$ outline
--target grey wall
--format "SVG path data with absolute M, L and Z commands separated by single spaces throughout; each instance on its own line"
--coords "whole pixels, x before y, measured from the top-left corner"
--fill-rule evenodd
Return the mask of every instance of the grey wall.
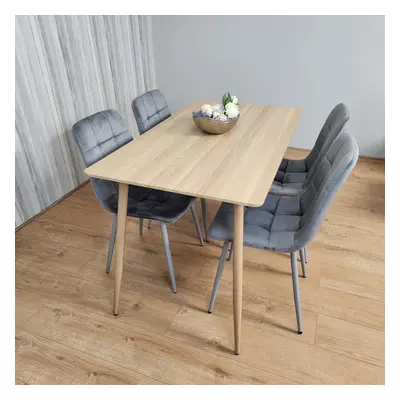
M 137 130 L 130 106 L 132 99 L 142 93 L 155 87 L 155 82 L 150 17 L 144 16 L 16 16 L 16 154 L 15 176 L 16 180 L 15 214 L 17 226 L 47 207 L 87 179 L 83 172 L 84 166 L 72 135 L 72 125 L 81 118 L 107 108 L 115 108 L 120 112 L 133 133 Z
M 349 127 L 357 139 L 362 155 L 384 157 L 384 17 L 378 16 L 153 16 L 153 34 L 155 50 L 157 85 L 164 92 L 173 112 L 193 100 L 220 98 L 226 90 L 235 93 L 241 102 L 303 107 L 304 113 L 291 142 L 292 147 L 311 148 L 328 113 L 340 100 L 348 105 L 351 112 Z

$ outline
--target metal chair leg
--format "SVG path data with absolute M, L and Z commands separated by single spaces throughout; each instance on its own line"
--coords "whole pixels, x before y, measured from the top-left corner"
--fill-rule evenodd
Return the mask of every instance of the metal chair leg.
M 170 279 L 171 279 L 172 289 L 175 294 L 177 292 L 174 271 L 169 243 L 168 235 L 167 230 L 167 226 L 165 223 L 161 223 L 162 232 L 163 236 L 163 240 L 166 253 L 167 260 Z
M 305 258 L 305 248 L 303 248 L 299 250 L 301 263 L 302 268 L 302 272 L 303 278 L 306 278 L 306 273 Z
M 148 229 L 151 229 L 152 221 L 153 220 L 149 220 L 148 225 Z
M 222 250 L 216 275 L 213 288 L 209 306 L 208 311 L 211 314 L 212 310 L 216 297 L 221 278 L 225 263 L 227 249 L 228 249 L 229 242 L 225 240 Z
M 139 229 L 140 235 L 143 235 L 143 218 L 139 218 Z
M 304 247 L 304 257 L 305 263 L 308 263 L 307 254 L 307 249 L 308 248 Z
M 197 216 L 194 203 L 193 202 L 190 206 L 195 226 L 200 242 L 201 246 L 204 246 L 204 243 L 200 227 Z
M 298 268 L 297 263 L 296 252 L 292 252 L 291 255 L 291 260 L 292 280 L 293 286 L 294 300 L 296 312 L 296 316 L 298 329 L 298 333 L 302 335 L 302 322 L 300 304 L 299 286 L 298 275 Z
M 227 261 L 231 261 L 233 250 L 233 242 L 231 242 L 231 243 L 228 256 Z
M 201 200 L 202 210 L 203 223 L 205 232 L 205 238 L 207 242 L 209 241 L 208 236 L 208 228 L 207 217 L 206 204 L 206 200 L 202 198 Z
M 117 214 L 113 214 L 112 227 L 112 229 L 110 237 L 109 247 L 107 261 L 106 269 L 106 273 L 109 273 L 111 267 L 111 263 L 113 254 L 115 241 L 117 228 Z

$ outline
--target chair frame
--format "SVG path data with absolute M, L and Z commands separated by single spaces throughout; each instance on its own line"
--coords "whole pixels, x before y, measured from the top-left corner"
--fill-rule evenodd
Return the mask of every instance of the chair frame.
M 168 223 L 164 222 L 161 222 L 161 227 L 163 239 L 164 246 L 168 265 L 168 269 L 172 287 L 173 292 L 177 293 L 176 282 L 169 241 L 167 227 Z M 110 273 L 112 259 L 115 245 L 116 234 L 117 230 L 117 214 L 113 214 L 112 228 L 110 238 L 106 269 L 106 273 Z M 198 235 L 201 246 L 204 246 L 204 243 L 201 231 L 194 204 L 194 198 L 189 207 L 191 211 L 195 226 L 197 235 Z M 143 218 L 137 217 L 131 217 L 134 218 L 139 218 L 139 229 L 140 235 L 143 235 L 143 224 L 144 222 Z M 151 227 L 151 223 L 154 219 L 149 219 L 149 228 Z
M 296 312 L 296 316 L 298 329 L 298 333 L 302 334 L 303 331 L 302 326 L 302 321 L 300 303 L 300 293 L 299 289 L 298 268 L 296 252 L 290 252 L 291 263 L 292 279 L 294 300 Z M 215 278 L 210 301 L 208 309 L 208 313 L 212 313 L 212 311 L 215 301 L 226 260 L 227 259 L 226 254 L 228 250 L 229 244 L 230 246 L 228 261 L 230 256 L 231 257 L 233 249 L 233 241 L 224 241 Z M 306 275 L 304 253 L 304 249 L 300 249 L 300 253 L 302 269 L 302 275 L 304 279 Z

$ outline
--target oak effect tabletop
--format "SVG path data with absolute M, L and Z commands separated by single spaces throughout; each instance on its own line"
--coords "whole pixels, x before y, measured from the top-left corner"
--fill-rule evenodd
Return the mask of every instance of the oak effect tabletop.
M 297 108 L 245 104 L 240 106 L 240 119 L 232 130 L 222 135 L 213 135 L 202 132 L 192 121 L 192 111 L 198 110 L 204 101 L 191 104 L 147 132 L 113 153 L 84 170 L 88 176 L 134 185 L 142 186 L 209 199 L 250 206 L 258 206 L 262 205 L 300 117 L 301 109 Z

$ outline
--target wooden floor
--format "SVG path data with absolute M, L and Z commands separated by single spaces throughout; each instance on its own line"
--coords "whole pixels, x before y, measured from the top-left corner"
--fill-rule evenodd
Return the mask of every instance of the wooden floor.
M 201 248 L 198 243 L 190 214 L 168 228 L 179 293 L 173 294 L 170 288 L 160 226 L 156 223 L 140 237 L 137 220 L 130 219 L 128 223 L 120 311 L 118 318 L 112 315 L 113 273 L 104 273 L 112 217 L 98 205 L 88 184 L 16 232 L 16 384 L 352 384 L 384 384 L 384 242 L 385 186 L 383 161 L 363 160 L 359 162 L 331 208 L 320 232 L 308 248 L 308 277 L 300 280 L 300 288 L 304 335 L 297 335 L 289 255 L 244 248 L 244 268 L 242 350 L 240 356 L 233 355 L 232 290 L 232 262 L 227 262 L 213 314 L 206 313 L 221 248 L 221 242 L 212 241 Z M 219 205 L 210 201 L 208 205 L 210 220 Z M 304 156 L 304 151 L 288 150 L 288 156 Z M 201 216 L 199 201 L 196 209 Z

